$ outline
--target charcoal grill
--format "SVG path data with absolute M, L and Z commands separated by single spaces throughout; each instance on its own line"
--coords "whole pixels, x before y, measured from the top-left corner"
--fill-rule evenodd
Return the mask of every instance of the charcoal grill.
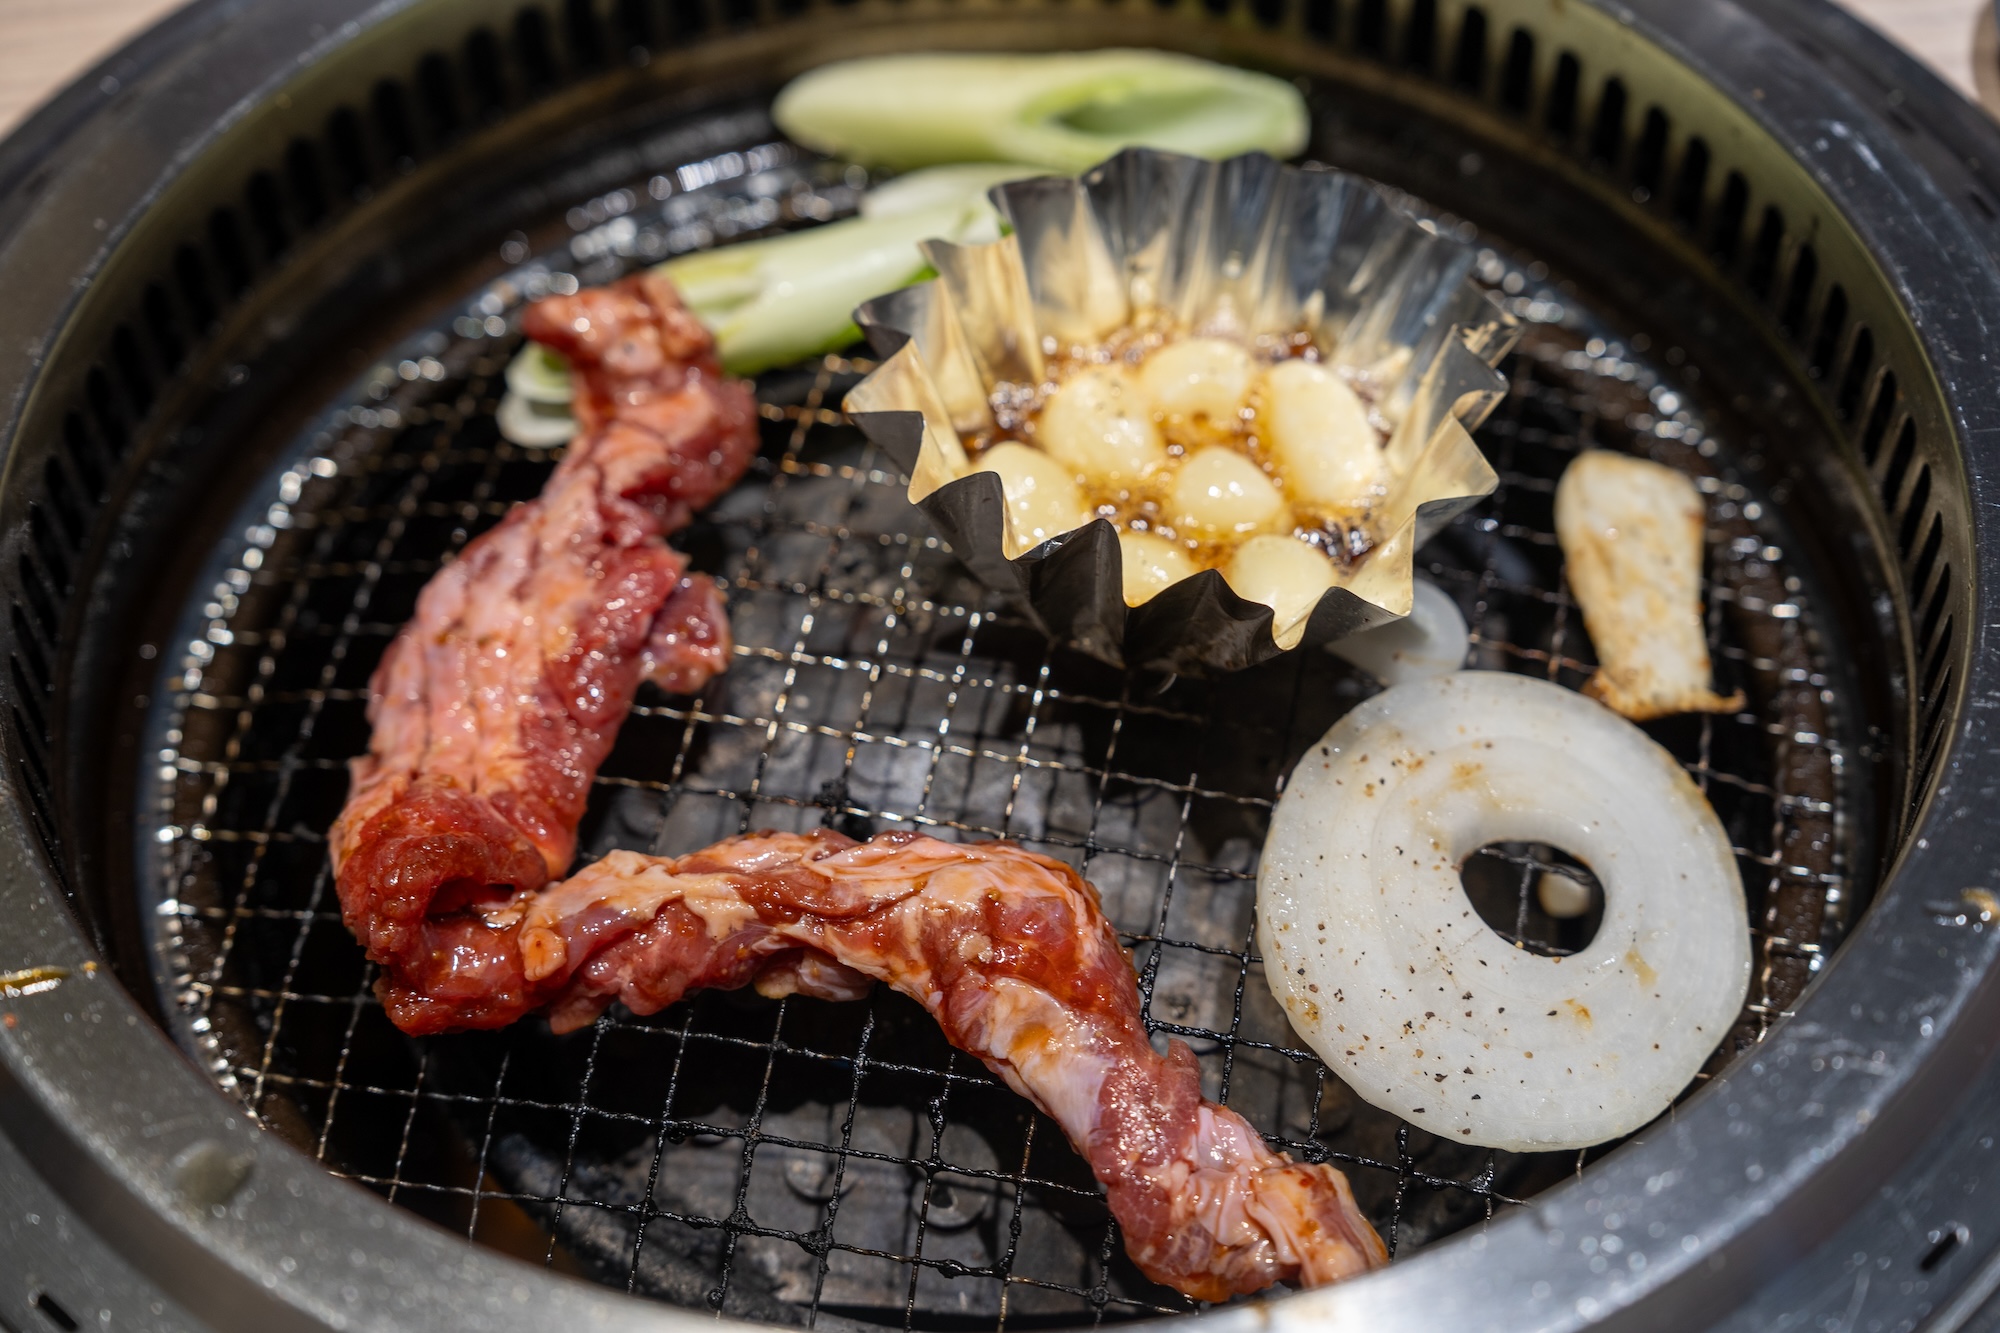
M 714 996 L 558 1039 L 540 1027 L 411 1043 L 388 1028 L 334 907 L 322 838 L 361 746 L 366 675 L 431 571 L 544 477 L 549 457 L 502 441 L 492 420 L 522 301 L 675 253 L 846 213 L 866 179 L 786 145 L 765 113 L 782 79 L 819 60 L 888 49 L 1146 44 L 1197 51 L 1297 77 L 1314 111 L 1313 160 L 1372 175 L 1480 251 L 1479 274 L 1528 326 L 1508 399 L 1482 434 L 1502 487 L 1427 549 L 1419 566 L 1467 612 L 1476 664 L 1581 684 L 1592 664 L 1550 531 L 1554 477 L 1587 444 L 1646 453 L 1692 473 L 1711 500 L 1710 635 L 1721 686 L 1749 692 L 1745 714 L 1655 724 L 1722 815 L 1744 871 L 1759 967 L 1738 1028 L 1670 1116 L 1613 1150 L 1527 1157 L 1452 1146 L 1357 1102 L 1303 1050 L 1264 991 L 1249 915 L 1259 842 L 1288 764 L 1373 683 L 1319 653 L 1207 683 L 1118 671 L 1062 648 L 969 580 L 901 498 L 902 478 L 836 411 L 866 362 L 837 356 L 760 379 L 765 446 L 749 479 L 678 540 L 728 585 L 740 647 L 731 671 L 697 699 L 644 696 L 597 785 L 582 848 L 681 851 L 747 827 L 924 828 L 949 837 L 1012 836 L 1081 866 L 1134 950 L 1152 1028 L 1195 1045 L 1206 1086 L 1297 1157 L 1340 1162 L 1399 1259 L 1384 1275 L 1215 1317 L 1434 1327 L 1987 1327 L 2000 1209 L 1985 1197 L 1999 885 L 1989 867 L 1984 493 L 1991 486 L 1996 134 L 1977 114 L 1851 20 L 1809 3 L 1639 5 L 1281 0 L 620 0 L 311 4 L 196 4 L 90 75 L 0 149 L 9 447 L 0 490 L 7 628 L 0 954 L 2 1321 L 13 1327 L 669 1327 L 712 1315 L 813 1327 L 1064 1327 L 1188 1312 L 1129 1266 L 1091 1178 L 1059 1136 L 894 996 L 846 1006 Z M 1577 947 L 1592 926 L 1546 918 L 1531 891 L 1551 849 L 1497 845 L 1467 865 L 1467 889 L 1495 929 L 1547 952 Z

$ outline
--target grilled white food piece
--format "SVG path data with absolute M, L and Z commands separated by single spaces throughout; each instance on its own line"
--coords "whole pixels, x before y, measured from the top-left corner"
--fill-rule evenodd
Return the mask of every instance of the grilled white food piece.
M 1256 536 L 1237 548 L 1224 569 L 1224 576 L 1237 595 L 1272 606 L 1274 613 L 1273 636 L 1280 647 L 1293 647 L 1302 639 L 1309 619 L 1321 596 L 1340 581 L 1340 570 L 1320 549 L 1286 535 Z
M 1123 581 L 1123 595 L 1127 606 L 1138 606 L 1198 571 L 1183 546 L 1151 533 L 1124 530 L 1119 533 Z
M 1270 985 L 1303 1039 L 1364 1099 L 1445 1138 L 1517 1151 L 1581 1148 L 1633 1132 L 1667 1109 L 1727 1032 L 1746 995 L 1751 967 L 1745 901 L 1729 841 L 1708 803 L 1674 758 L 1634 726 L 1581 696 L 1536 678 L 1496 672 L 1462 672 L 1397 685 L 1348 713 L 1297 765 L 1273 818 L 1258 883 L 1258 934 Z M 1502 840 L 1553 844 L 1589 865 L 1604 888 L 1603 923 L 1583 951 L 1551 958 L 1516 946 L 1484 923 L 1463 891 L 1460 867 L 1475 850 Z
M 975 470 L 999 475 L 1007 508 L 1007 554 L 1014 557 L 1052 538 L 1090 521 L 1091 513 L 1075 481 L 1055 459 L 1022 443 L 1004 442 L 983 453 Z
M 1389 480 L 1387 458 L 1364 402 L 1338 373 L 1321 364 L 1295 359 L 1279 362 L 1264 373 L 1260 414 L 1266 443 L 1294 501 L 1336 511 L 1357 509 Z
M 1744 706 L 1741 692 L 1725 697 L 1713 692 L 1700 595 L 1705 507 L 1699 492 L 1686 475 L 1650 461 L 1594 450 L 1572 461 L 1558 484 L 1555 507 L 1556 531 L 1565 559 L 1568 582 L 1581 608 L 1600 666 L 1584 691 L 1632 720 L 1645 720 L 1682 712 L 1733 712 Z
M 1406 618 L 1332 642 L 1327 650 L 1368 672 L 1386 686 L 1449 673 L 1465 667 L 1470 643 L 1469 628 L 1454 599 L 1434 584 L 1421 578 L 1414 581 L 1411 613 Z

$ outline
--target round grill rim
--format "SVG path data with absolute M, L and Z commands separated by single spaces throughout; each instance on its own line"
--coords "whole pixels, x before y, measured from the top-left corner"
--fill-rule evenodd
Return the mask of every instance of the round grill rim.
M 1986 783 L 1982 702 L 1995 693 L 1981 613 L 1959 646 L 1936 787 L 1911 819 L 1903 853 L 1837 965 L 1747 1065 L 1653 1142 L 1626 1152 L 1517 1217 L 1369 1281 L 1283 1300 L 1271 1313 L 1287 1319 L 1374 1318 L 1392 1327 L 1485 1317 L 1498 1306 L 1560 1319 L 1609 1314 L 1666 1288 L 1714 1314 L 1758 1280 L 1757 1265 L 1829 1232 L 1846 1205 L 1869 1196 L 1955 1104 L 1988 1047 L 1976 1032 L 2000 1001 L 1991 963 L 1997 933 L 1953 924 L 1936 909 L 1986 877 L 1978 852 L 1991 821 L 1960 801 Z M 324 1327 L 344 1275 L 322 1260 L 281 1268 L 307 1232 L 321 1251 L 344 1232 L 393 1254 L 421 1298 L 401 1305 L 394 1276 L 373 1275 L 349 1318 L 378 1327 L 415 1327 L 480 1313 L 501 1327 L 587 1319 L 604 1327 L 675 1327 L 691 1316 L 532 1274 L 400 1215 L 259 1135 L 169 1047 L 106 973 L 78 970 L 47 1003 L 18 1005 L 18 1024 L 0 1035 L 0 1126 L 96 1229 L 202 1317 L 274 1327 Z M 22 452 L 11 445 L 29 395 L 88 289 L 67 277 L 100 272 L 117 249 L 88 235 L 52 236 L 57 203 L 111 205 L 109 220 L 133 217 L 210 142 L 277 92 L 295 66 L 419 6 L 334 0 L 242 14 L 224 0 L 206 0 L 141 38 L 39 114 L 0 151 L 9 204 L 0 210 L 0 273 L 22 297 L 3 322 L 38 354 L 0 365 L 0 389 L 11 403 L 6 508 L 17 516 Z M 1974 363 L 1984 346 L 1978 310 L 2000 308 L 2000 276 L 1970 217 L 1909 156 L 1897 135 L 1763 21 L 1717 0 L 1639 5 L 1629 24 L 1746 106 L 1796 158 L 1808 164 L 1879 262 L 1895 276 L 1959 444 L 1976 566 L 1962 571 L 1975 601 L 1992 587 L 2000 552 L 1981 540 L 1995 481 L 2000 404 L 1952 366 Z M 90 957 L 19 790 L 22 737 L 10 732 L 5 836 L 0 836 L 0 948 L 26 963 Z M 1553 1251 L 1551 1236 L 1597 1232 L 1614 1209 L 1622 1222 L 1713 1223 L 1715 1197 L 1725 1198 L 1726 1226 L 1698 1236 L 1695 1249 L 1618 1280 L 1590 1274 L 1574 1244 Z M 193 127 L 162 179 L 83 183 L 75 161 L 129 133 L 145 106 L 117 88 L 143 89 L 162 124 Z M 262 1205 L 216 1219 L 186 1206 L 187 1150 L 204 1141 L 256 1161 L 251 1188 Z M 1818 38 L 1907 74 L 1908 60 L 1817 16 Z M 1868 1078 L 1809 1068 L 1834 1042 L 1868 1060 Z M 1889 977 L 1922 967 L 1939 986 L 1916 1005 Z M 1993 131 L 1961 123 L 1951 131 L 1995 161 Z M 1757 6 L 1794 33 L 1811 25 L 1786 3 Z M 1551 1297 L 1526 1288 L 1539 1275 L 1558 1288 Z M 142 1129 L 141 1107 L 170 1130 Z M 1259 1317 L 1246 1309 L 1218 1316 L 1231 1323 Z

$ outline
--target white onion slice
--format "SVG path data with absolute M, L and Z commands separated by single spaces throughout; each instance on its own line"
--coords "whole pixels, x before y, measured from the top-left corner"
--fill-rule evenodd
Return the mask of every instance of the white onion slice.
M 1331 642 L 1327 649 L 1388 685 L 1445 674 L 1464 668 L 1469 646 L 1469 630 L 1457 604 L 1445 591 L 1420 578 L 1414 583 L 1411 613 L 1403 619 Z
M 1751 966 L 1744 896 L 1728 840 L 1712 809 L 1676 761 L 1636 727 L 1594 702 L 1545 681 L 1499 672 L 1460 672 L 1392 687 L 1348 713 L 1299 763 L 1275 812 L 1258 881 L 1258 933 L 1270 984 L 1302 1037 L 1367 1101 L 1452 1140 L 1520 1151 L 1586 1147 L 1634 1131 L 1665 1110 L 1726 1033 L 1747 992 Z M 1459 867 L 1480 846 L 1511 840 L 1544 842 L 1577 857 L 1595 872 L 1606 896 L 1602 923 L 1588 947 L 1572 957 L 1550 958 L 1512 946 L 1481 920 L 1463 891 Z

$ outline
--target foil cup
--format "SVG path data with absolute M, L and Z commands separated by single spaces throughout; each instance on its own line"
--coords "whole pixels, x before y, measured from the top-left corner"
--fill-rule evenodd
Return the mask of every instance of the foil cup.
M 1111 663 L 1206 675 L 1242 669 L 1289 650 L 1274 639 L 1272 607 L 1236 595 L 1218 570 L 1204 570 L 1134 608 L 1124 604 L 1118 530 L 1101 518 L 1009 558 L 1008 512 L 998 476 L 974 471 L 963 440 L 994 429 L 994 390 L 1043 383 L 1048 362 L 1068 347 L 1092 345 L 1138 320 L 1247 340 L 1308 334 L 1324 361 L 1369 385 L 1377 413 L 1388 422 L 1389 490 L 1371 512 L 1377 542 L 1346 583 L 1326 591 L 1310 613 L 1297 646 L 1318 646 L 1410 613 L 1416 550 L 1455 516 L 1495 489 L 1497 477 L 1469 434 L 1506 392 L 1496 367 L 1519 335 L 1514 321 L 1470 279 L 1474 253 L 1402 210 L 1378 185 L 1346 173 L 1291 168 L 1259 153 L 1218 162 L 1134 148 L 1075 178 L 1049 177 L 1006 183 L 990 193 L 1012 230 L 991 244 L 924 243 L 936 279 L 867 302 L 855 314 L 882 363 L 846 396 L 845 409 L 910 474 L 909 496 L 978 578 L 1009 596 L 1050 634 Z

